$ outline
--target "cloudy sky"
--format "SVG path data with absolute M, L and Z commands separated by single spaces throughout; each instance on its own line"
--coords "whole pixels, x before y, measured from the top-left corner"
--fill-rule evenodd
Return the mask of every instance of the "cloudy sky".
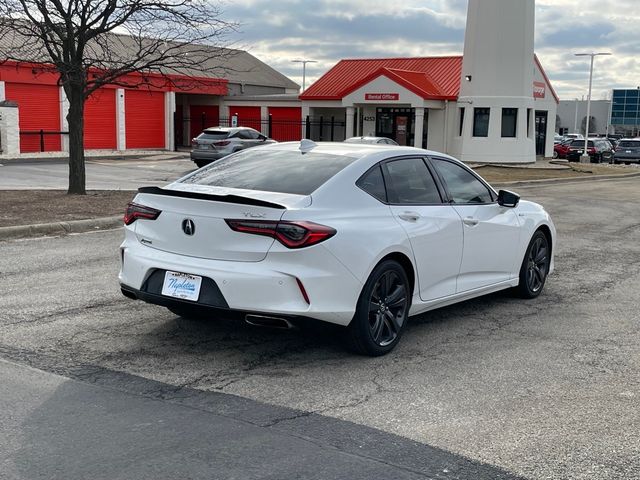
M 462 54 L 468 0 L 285 0 L 227 0 L 223 5 L 225 19 L 240 22 L 239 31 L 232 40 L 236 46 L 247 50 L 302 85 L 302 66 L 290 61 L 303 58 L 318 61 L 307 65 L 307 86 L 342 58 L 450 55 Z M 572 53 L 588 51 L 610 51 L 614 56 L 596 58 L 593 99 L 605 98 L 611 88 L 640 86 L 640 11 L 637 0 L 536 0 L 536 52 L 561 99 L 585 98 L 588 81 L 588 58 L 575 58 Z

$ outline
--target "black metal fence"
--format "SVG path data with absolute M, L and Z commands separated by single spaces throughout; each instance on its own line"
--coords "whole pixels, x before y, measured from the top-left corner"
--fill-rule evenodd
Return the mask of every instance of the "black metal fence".
M 307 138 L 316 141 L 343 141 L 346 137 L 346 122 L 344 117 L 312 117 L 308 116 L 304 119 L 275 119 L 271 114 L 265 119 L 255 118 L 229 117 L 208 116 L 203 113 L 202 115 L 192 118 L 175 115 L 175 142 L 176 148 L 180 146 L 189 146 L 192 138 L 196 137 L 204 129 L 218 126 L 222 127 L 241 126 L 253 128 L 265 135 L 278 141 L 297 141 L 303 138 Z
M 20 131 L 20 152 L 31 152 L 60 151 L 62 150 L 62 142 L 61 135 L 68 135 L 69 132 L 59 131 L 47 131 L 40 129 L 41 130 L 27 131 Z

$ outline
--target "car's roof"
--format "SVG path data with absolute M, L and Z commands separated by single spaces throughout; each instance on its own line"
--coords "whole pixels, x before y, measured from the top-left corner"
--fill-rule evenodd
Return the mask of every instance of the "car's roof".
M 355 137 L 351 137 L 345 140 L 346 141 L 374 141 L 384 139 L 388 138 L 387 137 L 367 136 L 357 136 Z
M 204 131 L 215 131 L 230 132 L 234 132 L 242 130 L 254 130 L 253 128 L 247 127 L 208 127 L 203 130 Z
M 399 155 L 405 155 L 415 154 L 424 155 L 435 155 L 449 157 L 448 155 L 438 152 L 410 147 L 392 145 L 359 143 L 331 142 L 311 142 L 307 140 L 308 145 L 313 144 L 314 146 L 307 151 L 329 154 L 350 156 L 357 158 L 368 156 L 372 154 L 383 152 L 387 155 L 391 153 Z M 269 145 L 259 148 L 265 148 L 285 150 L 290 151 L 295 150 L 299 150 L 301 146 L 301 142 L 283 142 Z

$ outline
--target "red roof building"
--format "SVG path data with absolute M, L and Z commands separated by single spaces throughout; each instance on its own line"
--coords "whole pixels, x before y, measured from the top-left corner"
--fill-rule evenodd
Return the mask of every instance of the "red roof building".
M 389 137 L 401 144 L 446 152 L 452 151 L 466 128 L 472 131 L 472 125 L 465 127 L 466 123 L 476 120 L 463 117 L 466 105 L 475 101 L 460 98 L 462 82 L 472 82 L 472 76 L 463 74 L 463 56 L 383 58 L 375 59 L 342 59 L 300 95 L 303 118 L 309 118 L 307 135 L 315 140 L 332 140 L 357 136 Z M 559 100 L 538 60 L 534 55 L 530 64 L 534 73 L 529 95 L 530 102 L 550 119 Z M 526 122 L 540 124 L 540 119 L 533 119 L 533 109 L 522 109 L 523 94 L 507 113 L 524 118 L 530 114 L 532 118 Z M 503 95 L 500 79 L 492 89 L 497 96 Z M 490 66 L 474 70 L 484 77 Z M 495 117 L 503 112 L 496 109 L 492 121 L 498 121 Z M 517 120 L 507 119 L 514 130 Z M 467 108 L 476 116 L 477 109 Z M 521 119 L 517 128 L 524 128 Z M 513 83 L 512 79 L 504 79 L 508 83 Z M 476 104 L 481 107 L 480 100 L 476 99 Z M 326 128 L 330 122 L 332 129 Z M 546 137 L 541 142 L 548 143 Z

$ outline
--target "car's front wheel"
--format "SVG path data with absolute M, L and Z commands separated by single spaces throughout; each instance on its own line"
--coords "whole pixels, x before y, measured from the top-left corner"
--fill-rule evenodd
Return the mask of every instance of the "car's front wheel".
M 372 272 L 361 293 L 353 320 L 348 327 L 348 337 L 350 345 L 357 353 L 372 356 L 381 356 L 391 351 L 398 343 L 407 323 L 411 299 L 410 285 L 405 270 L 397 261 L 387 260 L 379 264 Z
M 516 291 L 520 297 L 528 299 L 536 298 L 542 291 L 549 271 L 551 252 L 549 242 L 546 236 L 542 231 L 538 230 L 533 236 L 527 248 L 519 273 L 519 284 Z

